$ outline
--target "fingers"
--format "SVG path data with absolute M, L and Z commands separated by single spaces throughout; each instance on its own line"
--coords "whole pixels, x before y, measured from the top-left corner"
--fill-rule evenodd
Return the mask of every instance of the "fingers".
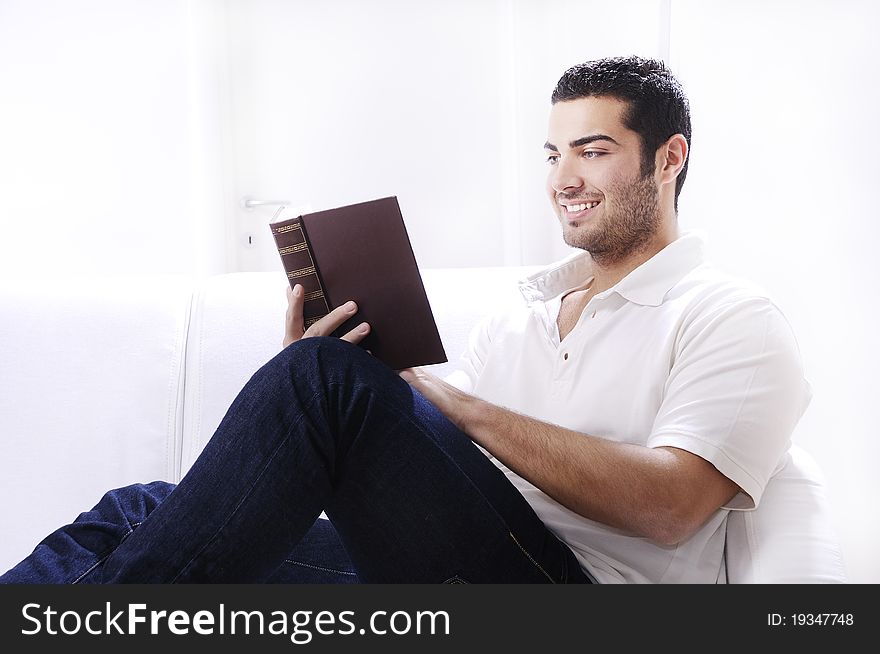
M 305 337 L 325 336 L 329 336 L 341 325 L 355 314 L 357 310 L 356 302 L 350 301 L 336 308 L 313 324 L 305 331 Z
M 358 310 L 355 302 L 350 301 L 333 310 L 309 327 L 302 337 L 327 336 L 332 335 L 339 327 L 353 316 Z M 367 323 L 361 323 L 341 337 L 345 341 L 356 344 L 362 340 L 369 334 L 370 328 Z
M 303 311 L 304 303 L 304 288 L 298 284 L 291 288 L 287 287 L 287 293 L 288 305 L 285 320 L 285 334 L 282 346 L 286 347 L 292 343 L 303 338 L 319 336 L 330 336 L 344 323 L 352 317 L 358 310 L 355 302 L 351 301 L 336 308 L 306 329 L 304 325 Z M 370 327 L 368 323 L 361 323 L 340 338 L 345 341 L 356 344 L 363 340 L 370 332 Z
M 288 305 L 285 318 L 285 333 L 282 346 L 286 347 L 293 342 L 302 338 L 304 334 L 303 309 L 303 287 L 298 284 L 292 288 L 288 286 L 287 293 Z
M 370 331 L 370 327 L 368 323 L 364 322 L 359 325 L 358 326 L 341 337 L 341 339 L 354 344 L 358 343 L 368 335 Z
M 419 366 L 399 370 L 398 373 L 401 378 L 416 389 L 428 394 L 430 387 L 436 386 L 439 379 L 434 375 L 423 367 Z
M 411 368 L 413 367 L 399 370 L 398 373 L 401 378 L 408 383 L 413 384 L 417 381 L 418 377 L 418 368 Z

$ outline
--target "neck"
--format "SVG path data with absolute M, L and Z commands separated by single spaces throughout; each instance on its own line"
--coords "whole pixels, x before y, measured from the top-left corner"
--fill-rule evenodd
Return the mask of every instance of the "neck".
M 679 230 L 676 221 L 664 221 L 664 226 L 648 241 L 642 244 L 636 249 L 616 258 L 610 260 L 599 256 L 593 256 L 593 262 L 592 273 L 594 278 L 593 287 L 596 293 L 606 290 L 616 284 L 627 275 L 659 252 L 679 237 Z

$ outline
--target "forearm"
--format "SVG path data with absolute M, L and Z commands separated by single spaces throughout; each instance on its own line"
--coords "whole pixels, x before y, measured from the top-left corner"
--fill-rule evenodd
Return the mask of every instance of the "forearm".
M 403 377 L 430 400 L 469 437 L 512 470 L 567 508 L 585 517 L 622 530 L 663 543 L 672 544 L 686 538 L 704 523 L 707 518 L 737 493 L 738 487 L 702 458 L 680 449 L 663 447 L 652 448 L 607 440 L 540 421 L 497 406 L 461 391 L 420 368 L 400 372 Z
M 676 476 L 670 473 L 677 465 L 676 456 L 668 450 L 614 442 L 577 432 L 521 415 L 472 397 L 462 400 L 459 426 L 475 441 L 508 467 L 563 505 L 582 516 L 634 534 L 662 542 L 675 542 L 692 529 L 690 516 L 680 510 L 687 504 L 685 483 L 676 483 Z

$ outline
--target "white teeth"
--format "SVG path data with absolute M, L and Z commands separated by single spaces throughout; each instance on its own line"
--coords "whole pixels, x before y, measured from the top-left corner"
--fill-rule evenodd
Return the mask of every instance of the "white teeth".
M 597 201 L 595 202 L 591 202 L 574 205 L 567 205 L 566 209 L 569 213 L 573 213 L 582 211 L 586 209 L 590 209 L 598 205 L 600 203 Z

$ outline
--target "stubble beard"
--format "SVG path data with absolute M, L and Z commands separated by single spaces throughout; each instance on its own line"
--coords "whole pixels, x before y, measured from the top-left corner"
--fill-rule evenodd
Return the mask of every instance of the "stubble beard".
M 602 210 L 601 221 L 594 224 L 589 223 L 580 229 L 571 229 L 563 222 L 563 239 L 569 246 L 588 251 L 595 262 L 604 267 L 623 261 L 645 249 L 659 231 L 662 221 L 657 187 L 652 176 L 648 175 L 629 183 L 619 183 L 609 187 L 609 195 L 615 198 L 614 208 L 609 208 L 604 201 L 598 206 Z M 566 220 L 563 212 L 562 221 Z

